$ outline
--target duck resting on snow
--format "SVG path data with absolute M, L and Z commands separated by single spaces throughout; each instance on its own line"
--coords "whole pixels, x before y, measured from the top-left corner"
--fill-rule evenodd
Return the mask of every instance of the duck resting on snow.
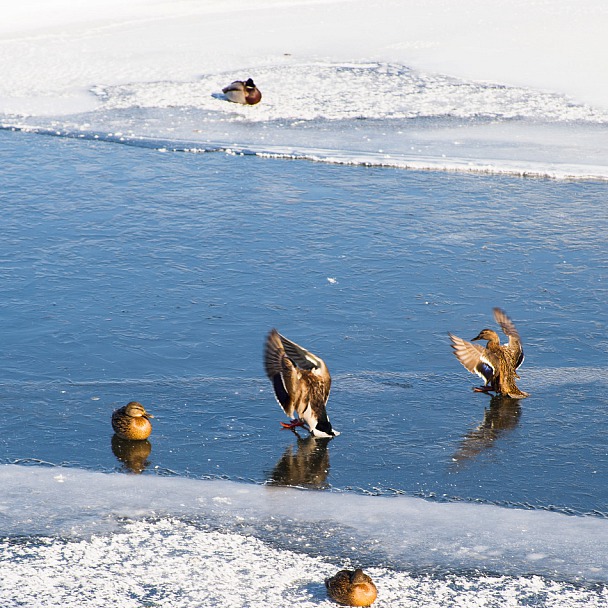
M 332 577 L 327 579 L 325 582 L 328 594 L 332 599 L 340 604 L 350 606 L 359 606 L 368 607 L 377 599 L 377 589 L 371 578 L 367 575 L 359 568 L 353 571 L 349 570 L 342 570 Z
M 467 370 L 481 377 L 486 385 L 472 389 L 478 392 L 493 392 L 513 398 L 527 398 L 528 393 L 521 391 L 516 385 L 516 381 L 519 377 L 517 370 L 524 361 L 524 354 L 519 333 L 511 320 L 501 308 L 494 308 L 494 317 L 504 333 L 509 339 L 507 344 L 501 345 L 499 337 L 495 331 L 488 329 L 483 329 L 472 341 L 487 340 L 486 347 L 468 342 L 450 333 L 451 345 L 454 350 L 454 354 Z
M 330 393 L 331 377 L 325 362 L 319 357 L 281 335 L 276 329 L 272 329 L 268 335 L 265 346 L 264 360 L 266 373 L 272 383 L 277 400 L 287 415 L 293 419 L 289 424 L 281 423 L 283 427 L 293 429 L 298 426 L 305 426 L 314 437 L 334 437 L 340 433 L 333 429 L 326 412 L 326 404 Z
M 235 81 L 223 89 L 222 90 L 228 100 L 232 102 L 247 105 L 254 105 L 260 102 L 262 97 L 261 93 L 251 78 L 250 78 L 245 81 Z

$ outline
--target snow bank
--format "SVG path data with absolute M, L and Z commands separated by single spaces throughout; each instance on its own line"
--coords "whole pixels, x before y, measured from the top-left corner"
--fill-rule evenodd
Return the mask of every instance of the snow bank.
M 457 503 L 435 503 L 412 497 L 378 497 L 245 484 L 219 480 L 199 480 L 97 473 L 74 469 L 6 466 L 0 467 L 0 483 L 4 490 L 0 503 L 0 531 L 11 536 L 26 534 L 60 534 L 82 538 L 92 534 L 119 530 L 123 520 L 155 517 L 177 517 L 200 522 L 211 528 L 236 531 L 300 551 L 385 564 L 401 569 L 441 568 L 446 570 L 483 568 L 509 575 L 540 573 L 571 580 L 608 581 L 608 541 L 608 521 L 593 517 L 572 517 L 550 512 L 509 509 L 494 506 Z
M 604 32 L 608 31 L 608 6 L 599 0 L 583 3 L 572 0 L 538 1 L 522 0 L 465 0 L 454 4 L 440 0 L 382 0 L 372 3 L 362 0 L 267 0 L 253 4 L 241 0 L 173 1 L 168 0 L 123 2 L 90 0 L 85 11 L 77 0 L 49 4 L 41 0 L 26 0 L 3 9 L 0 39 L 3 76 L 0 86 L 0 112 L 56 114 L 90 109 L 96 102 L 84 93 L 94 85 L 193 79 L 199 75 L 241 70 L 248 73 L 256 68 L 291 61 L 369 61 L 396 62 L 422 70 L 464 78 L 537 88 L 568 94 L 578 101 L 608 108 L 608 43 Z M 299 87 L 297 78 L 285 88 Z

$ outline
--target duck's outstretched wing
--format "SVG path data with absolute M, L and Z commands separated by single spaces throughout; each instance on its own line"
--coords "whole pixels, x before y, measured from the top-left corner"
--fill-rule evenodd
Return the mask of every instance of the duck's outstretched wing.
M 498 308 L 493 309 L 495 320 L 500 326 L 505 335 L 510 339 L 507 346 L 511 353 L 514 364 L 516 369 L 520 367 L 524 360 L 524 354 L 519 333 L 512 321 L 502 309 Z
M 277 332 L 277 334 L 282 344 L 284 350 L 288 357 L 292 360 L 294 364 L 303 369 L 310 371 L 322 368 L 324 366 L 323 361 L 320 357 L 318 357 L 303 347 L 288 339 Z
M 460 362 L 468 371 L 477 375 L 482 378 L 487 385 L 494 379 L 496 366 L 487 355 L 486 349 L 480 345 L 473 344 L 454 335 L 449 332 L 449 336 L 452 343 L 451 345 L 454 350 L 454 354 Z
M 276 329 L 272 329 L 269 333 L 266 341 L 264 355 L 264 362 L 266 374 L 272 382 L 276 398 L 288 416 L 293 418 L 294 412 L 295 400 L 298 390 L 298 384 L 301 378 L 301 374 L 286 354 L 283 344 L 282 338 Z

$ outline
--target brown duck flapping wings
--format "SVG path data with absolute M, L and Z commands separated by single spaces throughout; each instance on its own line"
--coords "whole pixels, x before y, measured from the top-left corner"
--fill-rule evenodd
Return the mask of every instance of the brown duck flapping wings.
M 319 393 L 314 401 L 321 401 L 323 406 L 328 396 L 331 380 L 323 360 L 302 347 L 281 335 L 276 329 L 272 329 L 268 335 L 265 348 L 264 359 L 266 372 L 274 387 L 277 399 L 289 416 L 293 415 L 294 401 L 302 391 L 304 385 L 309 390 L 315 393 Z M 312 385 L 301 378 L 308 374 L 317 379 Z
M 276 374 L 285 372 L 285 365 L 283 360 L 283 356 L 287 356 L 294 365 L 303 370 L 312 371 L 323 368 L 323 360 L 309 352 L 309 351 L 281 335 L 276 329 L 272 329 L 268 335 L 266 343 L 264 360 L 267 376 L 272 379 Z
M 453 351 L 460 362 L 467 370 L 478 375 L 486 381 L 485 387 L 473 388 L 477 392 L 495 392 L 516 399 L 525 398 L 529 395 L 518 388 L 515 381 L 519 377 L 516 371 L 523 361 L 524 357 L 520 336 L 512 321 L 501 309 L 495 307 L 494 312 L 495 319 L 509 339 L 507 344 L 501 344 L 498 334 L 490 329 L 483 329 L 472 341 L 487 340 L 485 348 L 479 345 L 470 343 L 450 333 Z
M 509 338 L 508 347 L 512 354 L 512 359 L 514 363 L 515 369 L 519 368 L 524 360 L 524 354 L 519 333 L 512 321 L 502 309 L 498 308 L 493 309 L 495 320 L 500 326 L 505 335 Z
M 472 373 L 476 374 L 488 384 L 492 381 L 495 375 L 496 363 L 491 361 L 485 348 L 477 344 L 473 344 L 450 333 L 449 334 L 452 343 L 451 345 L 454 350 L 454 354 L 465 368 Z
M 318 437 L 332 437 L 339 434 L 331 425 L 325 408 L 331 388 L 331 376 L 323 360 L 302 347 L 282 336 L 276 329 L 272 329 L 267 337 L 264 356 L 264 360 L 266 372 L 272 383 L 277 400 L 289 417 L 293 417 L 295 413 L 308 426 L 310 433 Z

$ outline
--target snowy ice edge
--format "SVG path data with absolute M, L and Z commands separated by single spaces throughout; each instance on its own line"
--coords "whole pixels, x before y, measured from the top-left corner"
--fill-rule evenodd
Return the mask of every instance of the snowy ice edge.
M 329 149 L 286 148 L 282 146 L 267 147 L 221 141 L 185 141 L 151 138 L 120 133 L 108 133 L 32 126 L 6 120 L 0 124 L 0 131 L 11 131 L 81 140 L 127 145 L 161 152 L 202 154 L 207 153 L 222 153 L 234 156 L 255 156 L 261 158 L 281 160 L 301 160 L 336 165 L 387 168 L 416 171 L 428 171 L 485 175 L 501 175 L 515 177 L 564 181 L 608 181 L 608 165 L 576 165 L 555 163 L 549 166 L 542 162 L 526 161 L 510 161 L 486 159 L 479 161 L 455 157 L 410 157 L 406 155 Z
M 25 543 L 0 543 L 0 556 L 11 566 L 4 569 L 0 593 L 0 601 L 4 607 L 60 605 L 64 608 L 111 606 L 134 608 L 144 605 L 172 607 L 213 606 L 294 608 L 315 608 L 336 606 L 326 595 L 323 580 L 342 567 L 356 565 L 349 559 L 333 559 L 324 555 L 310 555 L 294 550 L 280 548 L 249 535 L 203 529 L 190 522 L 173 519 L 127 522 L 120 534 L 99 536 L 83 540 L 50 539 Z M 561 582 L 535 575 L 516 577 L 486 573 L 478 570 L 445 574 L 395 570 L 389 566 L 369 566 L 356 562 L 372 576 L 379 590 L 376 608 L 409 608 L 416 606 L 435 608 L 456 605 L 463 608 L 541 605 L 550 608 L 583 606 L 590 608 L 605 606 L 608 589 L 603 583 Z
M 78 139 L 120 143 L 164 151 L 198 153 L 213 152 L 344 165 L 394 168 L 408 170 L 457 172 L 573 180 L 608 180 L 608 147 L 603 136 L 608 128 L 608 112 L 574 102 L 565 96 L 531 89 L 455 79 L 446 75 L 421 73 L 404 65 L 377 62 L 359 63 L 312 62 L 307 64 L 258 66 L 254 73 L 264 84 L 264 102 L 254 109 L 227 102 L 221 92 L 222 85 L 238 77 L 238 72 L 204 75 L 189 81 L 151 81 L 91 86 L 87 94 L 96 100 L 95 108 L 83 113 L 51 115 L 5 114 L 3 128 Z M 285 82 L 299 82 L 299 87 L 285 87 Z
M 229 530 L 307 552 L 319 550 L 339 558 L 350 554 L 369 563 L 387 563 L 398 569 L 477 569 L 511 575 L 540 574 L 561 580 L 608 583 L 608 544 L 600 540 L 608 538 L 608 521 L 604 519 L 463 503 L 439 503 L 408 496 L 382 497 L 311 491 L 226 481 L 112 474 L 57 467 L 29 467 L 3 464 L 0 468 L 0 481 L 4 491 L 0 500 L 0 533 L 5 536 L 60 535 L 77 538 L 120 530 L 126 521 L 171 517 L 204 523 L 212 528 Z

